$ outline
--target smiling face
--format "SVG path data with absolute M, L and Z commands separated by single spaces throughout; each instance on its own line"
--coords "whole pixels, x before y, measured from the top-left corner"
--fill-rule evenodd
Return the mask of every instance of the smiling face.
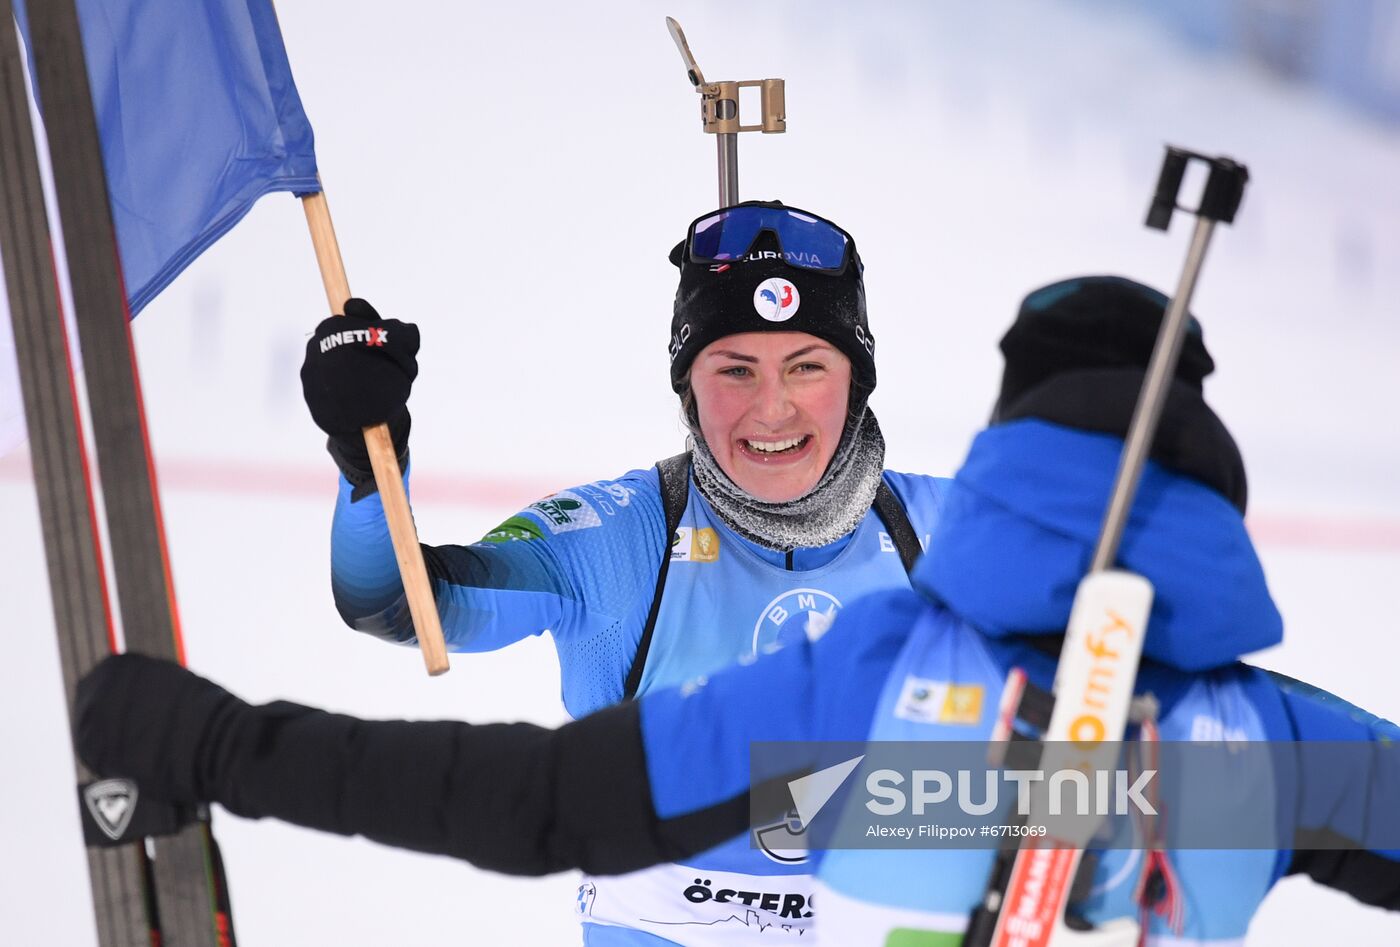
M 727 336 L 708 345 L 695 359 L 689 376 L 702 434 L 718 464 L 736 485 L 756 498 L 768 502 L 784 502 L 804 496 L 819 482 L 838 446 L 845 426 L 851 383 L 851 361 L 829 343 L 802 332 L 751 332 Z

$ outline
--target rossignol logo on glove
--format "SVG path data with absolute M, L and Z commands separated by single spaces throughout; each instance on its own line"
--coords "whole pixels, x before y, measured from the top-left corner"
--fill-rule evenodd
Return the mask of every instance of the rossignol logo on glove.
M 130 823 L 136 807 L 138 792 L 136 785 L 129 780 L 114 778 L 99 781 L 87 786 L 83 793 L 84 801 L 96 825 L 106 836 L 114 841 L 119 840 Z
M 319 344 L 321 353 L 325 353 L 338 346 L 359 343 L 363 343 L 371 347 L 383 347 L 388 341 L 388 330 L 380 328 L 350 330 L 334 333 L 321 340 Z

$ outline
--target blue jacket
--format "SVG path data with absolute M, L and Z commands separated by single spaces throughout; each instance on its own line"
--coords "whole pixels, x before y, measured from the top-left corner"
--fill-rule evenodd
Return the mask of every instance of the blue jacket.
M 915 569 L 913 589 L 875 593 L 847 606 L 827 635 L 795 643 L 758 663 L 713 676 L 703 688 L 654 694 L 641 703 L 641 721 L 653 801 L 662 820 L 702 811 L 748 789 L 751 741 L 986 740 L 1008 669 L 1021 666 L 1040 687 L 1050 689 L 1057 658 L 1038 638 L 1062 634 L 1078 581 L 1086 572 L 1122 441 L 1030 419 L 994 427 L 980 434 L 952 486 L 927 551 Z M 1398 729 L 1322 691 L 1239 662 L 1239 656 L 1281 641 L 1281 622 L 1240 514 L 1218 493 L 1149 462 L 1122 546 L 1119 564 L 1150 579 L 1156 591 L 1137 688 L 1158 698 L 1162 740 L 1392 741 Z M 955 945 L 982 893 L 994 853 L 985 849 L 835 850 L 816 854 L 818 931 L 826 944 L 883 946 L 894 931 L 906 932 L 910 943 Z M 1171 854 L 1185 908 L 1178 935 L 1193 943 L 1238 943 L 1263 896 L 1285 874 L 1302 871 L 1365 900 L 1400 908 L 1400 852 L 1358 851 L 1176 851 Z M 1353 769 L 1297 773 L 1296 794 L 1274 800 L 1277 820 L 1293 836 L 1321 833 L 1358 839 L 1357 825 L 1370 805 L 1393 811 L 1396 801 L 1387 790 L 1368 804 L 1356 794 L 1400 783 L 1394 753 L 1346 756 Z M 1140 915 L 1130 896 L 1141 868 L 1140 852 L 1105 851 L 1085 913 L 1093 921 Z M 1231 804 L 1251 813 L 1264 799 L 1243 787 Z M 1150 934 L 1168 935 L 1167 920 L 1152 916 Z M 930 711 L 927 695 L 945 695 Z

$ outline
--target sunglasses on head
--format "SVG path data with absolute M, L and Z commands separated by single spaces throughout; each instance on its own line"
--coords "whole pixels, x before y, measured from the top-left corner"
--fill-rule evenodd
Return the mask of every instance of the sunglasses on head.
M 697 263 L 729 263 L 745 259 L 762 233 L 769 233 L 776 239 L 784 261 L 790 266 L 833 274 L 843 272 L 853 256 L 853 240 L 846 232 L 832 222 L 796 208 L 756 204 L 732 206 L 700 217 L 691 224 L 687 234 L 686 248 L 690 261 Z

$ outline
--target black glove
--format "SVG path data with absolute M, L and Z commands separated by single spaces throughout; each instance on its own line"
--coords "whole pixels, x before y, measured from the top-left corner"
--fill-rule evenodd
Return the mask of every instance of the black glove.
M 362 437 L 362 428 L 387 421 L 401 468 L 406 466 L 408 435 L 412 423 L 405 405 L 418 370 L 415 356 L 421 340 L 416 325 L 395 320 L 383 320 L 368 302 L 354 297 L 346 302 L 344 316 L 331 316 L 320 323 L 307 345 L 301 375 L 304 396 L 315 424 L 329 435 L 327 450 L 355 488 L 354 500 L 374 491 L 373 473 Z
M 97 775 L 126 777 L 135 781 L 140 790 L 167 802 L 190 803 L 210 800 L 206 759 L 219 744 L 218 734 L 250 706 L 217 685 L 169 661 L 129 653 L 107 657 L 78 682 L 75 705 L 75 744 L 79 756 Z

